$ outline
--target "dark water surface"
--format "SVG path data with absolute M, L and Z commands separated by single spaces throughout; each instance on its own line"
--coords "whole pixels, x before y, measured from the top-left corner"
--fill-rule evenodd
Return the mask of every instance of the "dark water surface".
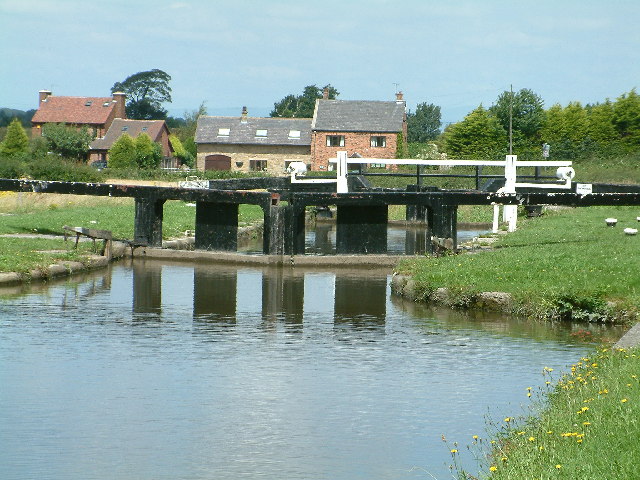
M 528 404 L 526 388 L 544 385 L 543 367 L 559 369 L 575 361 L 591 347 L 576 342 L 570 326 L 549 326 L 430 310 L 390 297 L 387 271 L 307 271 L 283 269 L 252 269 L 136 261 L 78 280 L 70 280 L 26 293 L 0 297 L 0 479 L 370 479 L 449 478 L 450 453 L 440 436 L 469 445 L 472 435 L 484 435 L 486 414 L 497 420 L 522 412 L 521 404 Z

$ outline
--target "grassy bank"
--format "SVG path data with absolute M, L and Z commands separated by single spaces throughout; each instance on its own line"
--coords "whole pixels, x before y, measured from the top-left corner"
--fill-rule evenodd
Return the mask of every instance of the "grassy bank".
M 546 212 L 543 217 L 529 219 L 521 218 L 517 231 L 500 237 L 494 250 L 471 255 L 462 255 L 408 260 L 399 264 L 398 271 L 413 276 L 417 283 L 418 296 L 427 301 L 432 299 L 436 290 L 441 287 L 449 289 L 455 299 L 452 306 L 461 307 L 472 305 L 480 292 L 506 292 L 512 294 L 511 312 L 537 318 L 583 320 L 634 318 L 640 308 L 640 236 L 628 236 L 623 233 L 624 227 L 638 227 L 636 219 L 640 211 L 632 207 L 590 207 Z M 605 217 L 616 217 L 620 221 L 615 228 L 607 227 L 604 221 Z
M 0 235 L 62 235 L 64 225 L 111 230 L 115 238 L 132 239 L 134 227 L 134 200 L 126 198 L 110 198 L 82 196 L 5 192 L 0 192 Z M 78 255 L 88 251 L 88 245 L 81 244 L 80 254 L 73 249 L 73 242 L 65 242 L 60 238 L 56 239 L 0 237 L 0 272 L 7 272 L 11 271 L 24 272 L 54 263 L 58 260 L 78 259 Z M 163 231 L 163 238 L 183 237 L 187 230 L 193 230 L 195 225 L 195 210 L 194 205 L 179 201 L 167 201 L 164 206 Z M 262 219 L 262 208 L 252 205 L 241 205 L 238 223 L 242 226 Z
M 592 355 L 582 358 L 546 392 L 533 393 L 532 416 L 500 419 L 490 426 L 493 441 L 478 438 L 470 448 L 477 450 L 483 471 L 481 478 L 502 479 L 558 479 L 587 480 L 599 478 L 626 480 L 637 477 L 637 452 L 640 447 L 640 350 L 614 351 L 602 349 Z M 548 383 L 552 383 L 553 372 L 546 370 Z M 470 478 L 463 472 L 458 472 L 460 478 Z M 487 447 L 490 451 L 489 457 L 485 456 Z

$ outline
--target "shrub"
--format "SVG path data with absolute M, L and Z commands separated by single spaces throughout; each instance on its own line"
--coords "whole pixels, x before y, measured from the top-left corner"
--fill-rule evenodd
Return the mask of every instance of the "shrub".
M 29 165 L 28 170 L 29 176 L 34 179 L 58 181 L 83 182 L 99 182 L 103 180 L 103 174 L 92 167 L 84 165 L 52 155 L 46 157 L 34 159 Z
M 114 143 L 109 151 L 108 162 L 107 164 L 109 168 L 122 169 L 128 169 L 137 167 L 136 160 L 135 142 L 130 135 L 124 133 Z

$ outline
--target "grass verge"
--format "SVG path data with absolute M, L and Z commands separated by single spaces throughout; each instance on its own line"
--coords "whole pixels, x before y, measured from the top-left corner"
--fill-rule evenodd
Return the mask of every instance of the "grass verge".
M 561 377 L 555 386 L 540 396 L 531 406 L 539 411 L 530 417 L 515 418 L 509 417 L 491 426 L 493 439 L 488 446 L 483 439 L 477 439 L 470 448 L 477 449 L 482 468 L 481 478 L 502 479 L 558 479 L 587 480 L 599 478 L 624 480 L 637 477 L 637 452 L 640 447 L 640 353 L 639 349 L 621 350 L 602 349 L 572 365 L 571 371 Z M 467 473 L 458 471 L 460 479 L 472 478 Z M 485 456 L 485 447 L 490 449 L 489 455 Z
M 0 196 L 0 235 L 22 234 L 53 235 L 62 235 L 64 225 L 111 230 L 115 238 L 132 239 L 134 230 L 134 200 L 126 198 L 110 198 L 64 195 L 3 192 Z M 54 263 L 54 260 L 78 259 L 85 247 L 81 247 L 79 254 L 72 249 L 73 242 L 66 243 L 61 239 L 23 238 L 0 237 L 0 272 L 24 272 Z M 163 238 L 183 237 L 187 230 L 195 230 L 195 207 L 191 204 L 179 201 L 169 201 L 164 204 L 163 227 Z M 263 216 L 262 208 L 254 205 L 241 205 L 239 211 L 239 225 L 243 226 L 261 220 Z M 45 250 L 66 250 L 70 251 L 58 254 L 40 253 Z
M 640 242 L 640 236 L 628 236 L 623 233 L 624 227 L 637 227 L 638 209 L 633 207 L 590 207 L 546 212 L 543 217 L 529 219 L 521 218 L 517 231 L 501 237 L 494 250 L 475 254 L 406 260 L 399 265 L 398 272 L 412 276 L 416 282 L 419 297 L 430 300 L 438 288 L 447 288 L 457 299 L 456 307 L 471 306 L 480 292 L 505 292 L 512 295 L 511 313 L 542 319 L 581 320 L 634 320 L 640 308 Z M 605 217 L 616 217 L 619 221 L 615 228 L 607 227 L 604 221 Z

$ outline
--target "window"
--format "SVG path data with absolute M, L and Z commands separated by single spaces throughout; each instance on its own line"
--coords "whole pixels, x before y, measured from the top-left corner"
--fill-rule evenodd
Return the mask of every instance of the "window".
M 386 137 L 384 136 L 371 136 L 370 142 L 370 146 L 373 147 L 386 147 Z
M 326 146 L 335 147 L 344 147 L 345 145 L 345 139 L 344 135 L 328 135 L 326 138 Z
M 288 135 L 289 139 L 300 139 L 301 137 L 301 132 L 298 130 L 290 130 Z
M 122 129 L 123 132 L 126 132 L 128 130 L 128 126 L 123 126 Z
M 146 127 L 142 127 L 142 132 L 147 132 L 148 128 L 149 127 L 144 126 Z
M 104 102 L 103 105 L 103 107 L 109 107 L 110 103 L 111 102 Z
M 218 131 L 218 136 L 224 136 L 228 137 L 230 134 L 230 128 L 219 128 Z
M 85 102 L 85 106 L 90 106 L 92 105 L 92 101 L 89 100 Z
M 257 129 L 256 132 L 255 136 L 258 137 L 267 137 L 267 129 Z
M 267 167 L 267 160 L 256 160 L 252 159 L 249 166 L 251 171 L 266 171 Z

